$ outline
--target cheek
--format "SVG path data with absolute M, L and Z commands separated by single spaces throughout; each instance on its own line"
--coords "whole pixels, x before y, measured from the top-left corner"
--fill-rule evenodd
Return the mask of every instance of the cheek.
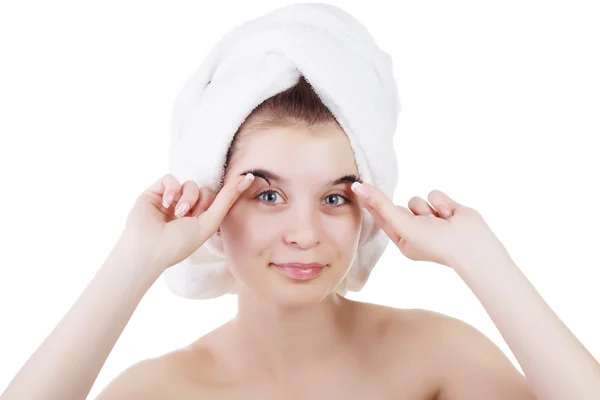
M 235 254 L 241 254 L 248 252 L 256 254 L 261 252 L 271 244 L 276 233 L 277 223 L 277 218 L 270 218 L 266 215 L 244 204 L 240 204 L 233 207 L 222 224 L 223 230 L 227 234 L 223 236 L 224 242 L 228 249 L 236 249 Z
M 351 213 L 334 217 L 329 217 L 324 225 L 328 236 L 332 242 L 338 247 L 347 249 L 352 248 L 353 245 L 358 242 L 360 231 L 360 225 L 362 221 L 361 217 L 362 217 L 360 210 L 356 210 Z

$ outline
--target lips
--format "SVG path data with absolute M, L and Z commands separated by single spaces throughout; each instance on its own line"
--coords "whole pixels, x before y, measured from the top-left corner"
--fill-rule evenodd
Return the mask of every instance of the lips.
M 293 279 L 302 280 L 308 280 L 313 279 L 317 277 L 321 274 L 325 267 L 325 265 L 317 263 L 285 263 L 283 264 L 272 264 L 279 271 L 285 275 Z

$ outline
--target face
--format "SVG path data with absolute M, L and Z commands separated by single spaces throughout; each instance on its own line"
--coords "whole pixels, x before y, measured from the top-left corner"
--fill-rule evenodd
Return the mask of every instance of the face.
M 220 240 L 228 264 L 237 281 L 239 295 L 250 293 L 280 303 L 294 304 L 318 302 L 334 291 L 350 269 L 356 253 L 360 232 L 362 211 L 350 186 L 359 174 L 347 136 L 336 123 L 312 128 L 288 127 L 262 128 L 242 133 L 239 139 L 238 148 L 233 157 L 225 181 L 250 171 L 254 172 L 255 180 L 232 207 L 220 226 Z M 283 263 L 318 263 L 324 266 L 319 272 L 277 267 Z

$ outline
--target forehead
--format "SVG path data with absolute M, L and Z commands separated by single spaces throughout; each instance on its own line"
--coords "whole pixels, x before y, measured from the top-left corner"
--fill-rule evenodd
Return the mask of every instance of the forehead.
M 314 127 L 278 127 L 258 128 L 251 131 L 241 133 L 236 151 L 231 167 L 252 167 L 257 162 L 272 169 L 276 167 L 281 170 L 307 170 L 315 168 L 321 169 L 325 167 L 329 170 L 337 170 L 348 173 L 358 173 L 352 149 L 348 137 L 337 124 L 328 124 Z

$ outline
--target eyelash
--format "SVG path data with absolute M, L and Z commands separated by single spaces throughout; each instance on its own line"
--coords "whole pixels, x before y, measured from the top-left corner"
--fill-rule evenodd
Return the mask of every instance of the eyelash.
M 261 196 L 262 196 L 267 193 L 272 193 L 279 194 L 277 191 L 273 190 L 266 190 L 258 194 L 256 198 L 260 200 L 262 203 L 268 206 L 274 206 L 278 204 L 276 203 L 272 203 L 264 201 L 262 201 Z M 334 193 L 329 195 L 326 197 L 333 196 L 337 196 L 342 198 L 345 202 L 345 203 L 339 205 L 335 205 L 332 207 L 337 208 L 342 207 L 351 204 L 351 203 L 350 199 L 346 196 L 336 193 Z

